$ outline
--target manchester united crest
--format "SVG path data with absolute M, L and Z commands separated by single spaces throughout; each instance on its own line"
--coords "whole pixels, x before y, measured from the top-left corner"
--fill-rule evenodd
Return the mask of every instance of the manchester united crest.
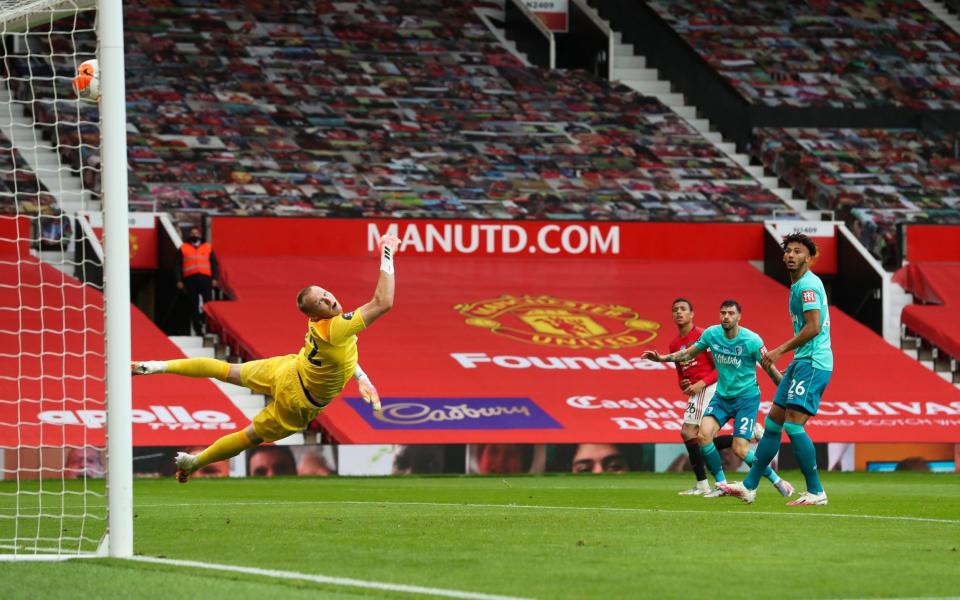
M 548 295 L 530 296 L 503 295 L 496 298 L 469 304 L 458 304 L 453 308 L 466 317 L 466 324 L 487 329 L 496 334 L 531 344 L 572 349 L 590 349 L 603 350 L 637 346 L 648 343 L 655 338 L 660 327 L 659 323 L 642 319 L 636 311 L 625 306 L 559 299 Z

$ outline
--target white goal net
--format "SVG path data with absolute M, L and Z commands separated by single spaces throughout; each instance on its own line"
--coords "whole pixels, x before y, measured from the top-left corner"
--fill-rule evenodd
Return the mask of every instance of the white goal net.
M 96 553 L 107 530 L 105 407 L 104 300 L 100 292 L 102 271 L 95 232 L 76 221 L 77 214 L 100 210 L 100 115 L 97 105 L 78 102 L 71 86 L 78 64 L 97 55 L 96 6 L 88 1 L 0 0 L 4 81 L 0 89 L 0 323 L 0 555 L 17 558 L 82 556 Z

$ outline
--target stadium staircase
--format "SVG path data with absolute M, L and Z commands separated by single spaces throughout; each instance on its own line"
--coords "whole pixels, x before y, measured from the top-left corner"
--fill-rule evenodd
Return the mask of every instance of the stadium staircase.
M 65 176 L 61 168 L 61 159 L 54 146 L 42 139 L 31 118 L 25 115 L 23 110 L 9 110 L 9 120 L 5 119 L 0 128 L 0 132 L 9 139 L 13 146 L 49 193 L 56 197 L 58 205 L 74 224 L 76 213 L 82 210 L 100 210 L 100 202 L 82 189 L 80 178 L 72 174 Z M 74 276 L 75 264 L 69 257 L 74 256 L 74 240 L 72 235 L 68 244 L 59 250 L 43 250 L 31 249 L 31 254 L 68 275 Z M 12 100 L 8 87 L 0 85 L 0 104 L 9 104 Z
M 722 153 L 740 165 L 764 187 L 777 196 L 806 219 L 819 221 L 823 219 L 823 212 L 808 210 L 806 199 L 795 199 L 792 188 L 782 186 L 777 177 L 767 172 L 763 166 L 752 164 L 749 154 L 738 151 L 736 144 L 724 138 L 708 119 L 698 116 L 698 108 L 687 103 L 683 94 L 671 91 L 674 87 L 671 81 L 661 78 L 657 69 L 646 68 L 647 62 L 646 57 L 637 54 L 633 44 L 623 44 L 623 32 L 619 30 L 608 20 L 602 17 L 593 5 L 588 4 L 596 18 L 606 24 L 614 33 L 615 38 L 614 57 L 614 78 L 643 95 L 655 97 L 680 116 L 709 141 Z
M 83 191 L 78 177 L 73 175 L 65 176 L 61 168 L 61 160 L 53 144 L 42 139 L 31 118 L 25 115 L 22 110 L 11 110 L 9 122 L 4 121 L 0 128 L 37 175 L 42 184 L 55 196 L 61 209 L 68 213 L 74 213 L 81 210 L 100 210 L 100 202 L 92 198 L 89 193 Z M 7 86 L 1 86 L 0 91 L 0 104 L 6 105 L 11 103 L 12 99 Z
M 647 68 L 647 60 L 645 56 L 637 54 L 633 45 L 623 43 L 623 32 L 617 30 L 609 20 L 604 19 L 589 2 L 586 6 L 592 12 L 594 17 L 605 24 L 614 34 L 614 79 L 645 96 L 654 97 L 684 119 L 719 151 L 741 166 L 764 187 L 781 199 L 805 219 L 819 221 L 824 219 L 823 211 L 808 210 L 806 199 L 795 199 L 792 188 L 781 186 L 778 178 L 767 172 L 763 166 L 752 164 L 749 154 L 737 151 L 736 144 L 726 139 L 716 130 L 708 119 L 698 117 L 697 107 L 687 104 L 683 94 L 671 91 L 674 87 L 671 81 L 661 78 L 658 69 Z M 503 25 L 505 12 L 501 9 L 476 9 L 482 19 L 505 48 L 525 64 L 530 65 L 528 58 L 518 47 L 515 42 L 507 39 Z
M 887 296 L 890 308 L 887 317 L 887 321 L 883 329 L 885 340 L 892 345 L 902 347 L 902 330 L 901 315 L 904 307 L 914 302 L 914 297 L 898 284 L 892 281 L 892 274 L 889 273 L 885 275 L 890 279 Z
M 946 5 L 941 2 L 934 0 L 918 0 L 919 4 L 923 6 L 930 12 L 946 24 L 957 33 L 960 33 L 960 19 L 956 14 L 951 12 Z
M 498 41 L 504 47 L 525 66 L 532 66 L 528 56 L 519 48 L 516 42 L 507 38 L 505 27 L 505 10 L 502 3 L 497 7 L 487 6 L 475 8 L 474 11 Z
M 948 382 L 953 384 L 960 391 L 960 365 L 957 360 L 944 353 L 923 338 L 908 331 L 901 324 L 901 334 L 900 345 L 903 352 Z
M 884 329 L 884 337 L 887 342 L 899 348 L 906 354 L 960 390 L 960 363 L 923 338 L 907 330 L 902 322 L 901 317 L 904 307 L 914 303 L 914 296 L 908 292 L 896 282 L 890 281 L 887 296 L 890 307 Z M 892 274 L 887 274 L 887 278 L 892 278 Z
M 901 314 L 907 304 L 946 304 L 951 307 L 950 296 L 934 294 L 940 300 L 931 300 L 929 292 L 919 291 L 917 296 L 902 291 L 905 302 L 896 312 L 899 336 L 898 345 L 904 353 L 913 358 L 945 380 L 960 389 L 960 355 L 957 351 L 956 347 L 945 342 L 944 338 L 934 339 L 930 330 L 922 331 L 912 329 L 907 323 L 913 324 L 913 321 L 903 322 Z M 936 328 L 938 332 L 947 332 L 945 338 L 950 339 L 953 323 L 937 323 Z M 890 290 L 904 290 L 899 284 L 891 282 Z M 950 318 L 955 317 L 955 313 L 948 312 Z M 892 292 L 891 299 L 896 298 Z M 895 304 L 890 308 L 897 308 Z M 905 283 L 908 287 L 912 284 Z

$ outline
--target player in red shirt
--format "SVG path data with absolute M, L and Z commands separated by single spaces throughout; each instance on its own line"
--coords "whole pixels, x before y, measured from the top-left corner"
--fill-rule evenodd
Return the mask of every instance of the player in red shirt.
M 708 480 L 698 438 L 700 422 L 706 408 L 714 394 L 718 377 L 712 356 L 709 352 L 704 352 L 687 362 L 675 364 L 681 390 L 689 398 L 681 430 L 681 436 L 686 447 L 697 482 L 693 488 L 679 492 L 680 495 L 702 495 L 706 497 L 716 497 L 724 494 L 717 491 L 711 491 Z M 669 343 L 669 353 L 681 351 L 696 342 L 700 337 L 704 330 L 693 323 L 694 314 L 692 303 L 684 298 L 677 298 L 672 304 L 673 319 L 678 328 L 678 336 Z M 726 435 L 715 438 L 714 443 L 718 450 L 730 447 L 732 443 L 732 436 Z

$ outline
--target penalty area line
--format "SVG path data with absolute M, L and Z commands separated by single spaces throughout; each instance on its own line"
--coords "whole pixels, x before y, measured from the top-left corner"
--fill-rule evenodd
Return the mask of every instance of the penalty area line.
M 531 600 L 527 598 L 463 591 L 356 579 L 277 570 L 184 560 L 139 556 L 134 556 L 125 560 L 181 567 L 231 572 L 275 578 L 302 581 L 346 587 L 436 596 L 469 600 Z
M 780 512 L 771 511 L 735 510 L 662 509 L 654 508 L 562 506 L 550 505 L 475 503 L 433 502 L 400 501 L 396 502 L 385 501 L 333 500 L 307 500 L 303 501 L 251 501 L 227 502 L 162 503 L 135 505 L 135 508 L 158 508 L 224 506 L 322 505 L 411 506 L 468 509 L 509 509 L 565 511 L 582 511 L 661 514 L 725 514 L 754 516 L 758 515 L 769 516 L 849 519 L 932 523 L 952 525 L 960 525 L 960 520 L 910 516 L 857 514 L 790 511 Z

